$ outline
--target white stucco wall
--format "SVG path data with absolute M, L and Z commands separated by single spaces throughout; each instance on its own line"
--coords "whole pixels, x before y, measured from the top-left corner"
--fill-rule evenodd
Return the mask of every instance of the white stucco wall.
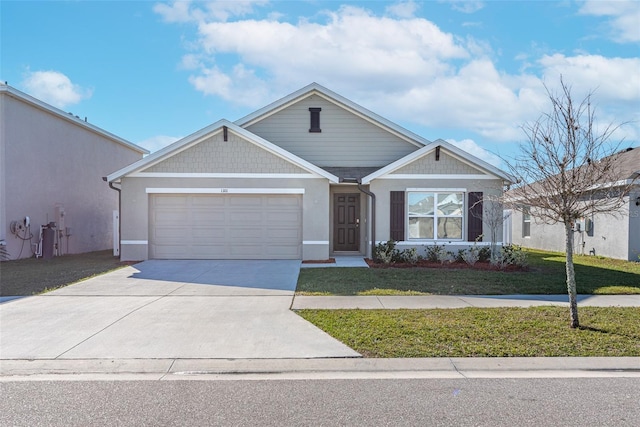
M 6 92 L 0 92 L 1 115 L 0 130 L 1 176 L 0 181 L 2 212 L 0 219 L 0 239 L 5 239 L 11 259 L 30 257 L 33 249 L 31 243 L 38 242 L 39 226 L 56 220 L 56 206 L 62 206 L 65 212 L 64 225 L 71 228 L 71 235 L 60 239 L 59 254 L 80 253 L 112 248 L 112 212 L 118 208 L 117 193 L 109 188 L 102 177 L 141 158 L 143 153 L 115 141 L 83 124 L 75 118 L 65 117 L 34 105 Z M 22 221 L 25 216 L 30 216 L 32 240 L 23 242 L 10 232 L 11 221 Z
M 186 188 L 209 189 L 262 189 L 277 188 L 304 189 L 303 200 L 303 225 L 302 236 L 303 242 L 302 253 L 303 259 L 327 259 L 329 255 L 329 181 L 324 178 L 219 178 L 134 177 L 122 179 L 122 187 L 121 238 L 123 242 L 121 249 L 121 260 L 126 261 L 148 260 L 149 222 L 149 195 L 146 188 L 182 189 Z

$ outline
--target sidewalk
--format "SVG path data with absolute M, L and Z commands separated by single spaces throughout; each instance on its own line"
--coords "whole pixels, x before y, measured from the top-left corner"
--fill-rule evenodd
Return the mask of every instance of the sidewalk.
M 467 295 L 452 296 L 438 295 L 412 296 L 308 296 L 296 295 L 291 306 L 293 310 L 300 309 L 425 309 L 479 307 L 483 308 L 502 307 L 526 307 L 551 305 L 558 306 L 568 306 L 568 294 L 560 295 Z M 640 295 L 578 295 L 578 306 L 613 307 L 640 307 Z

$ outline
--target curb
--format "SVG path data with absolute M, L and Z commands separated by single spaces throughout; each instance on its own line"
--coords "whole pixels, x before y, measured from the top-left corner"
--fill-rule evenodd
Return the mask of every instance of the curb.
M 530 358 L 515 357 L 511 358 L 453 358 L 379 359 L 345 358 L 310 359 L 62 359 L 2 360 L 0 366 L 0 381 L 63 380 L 139 380 L 215 380 L 288 379 L 382 379 L 415 378 L 564 378 L 587 377 L 627 377 L 640 378 L 640 357 L 588 357 Z

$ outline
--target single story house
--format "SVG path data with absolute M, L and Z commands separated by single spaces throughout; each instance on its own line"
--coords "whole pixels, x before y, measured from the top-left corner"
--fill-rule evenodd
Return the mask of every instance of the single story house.
M 318 84 L 313 83 L 235 122 L 221 120 L 109 175 L 105 179 L 121 192 L 121 260 L 167 259 L 288 259 L 323 260 L 338 254 L 352 254 L 370 257 L 374 243 L 394 239 L 402 247 L 423 247 L 434 243 L 447 245 L 453 249 L 467 246 L 483 234 L 482 195 L 501 196 L 509 177 L 506 173 L 443 140 L 428 141 Z
M 634 184 L 631 190 L 624 198 L 624 204 L 615 215 L 605 214 L 592 215 L 581 219 L 574 224 L 574 254 L 595 255 L 633 261 L 640 261 L 640 178 L 640 147 L 628 149 L 615 155 L 616 164 L 620 179 L 615 183 L 601 183 L 607 186 L 625 185 Z M 560 252 L 565 252 L 565 233 L 563 224 L 547 224 L 528 213 L 525 205 L 524 209 L 515 210 L 510 213 L 511 233 L 511 241 L 515 244 L 525 247 Z
M 113 216 L 118 207 L 118 195 L 106 186 L 102 179 L 104 175 L 141 159 L 147 150 L 99 128 L 80 118 L 65 112 L 5 84 L 0 85 L 0 242 L 8 259 L 28 258 L 35 255 L 47 258 L 58 255 L 81 253 L 113 248 Z

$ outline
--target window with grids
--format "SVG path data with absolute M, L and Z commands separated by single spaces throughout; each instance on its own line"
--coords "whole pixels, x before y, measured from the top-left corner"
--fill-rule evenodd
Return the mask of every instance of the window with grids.
M 464 192 L 408 192 L 408 229 L 409 239 L 422 239 L 435 240 L 439 239 L 456 240 L 462 240 L 463 236 L 464 212 Z

